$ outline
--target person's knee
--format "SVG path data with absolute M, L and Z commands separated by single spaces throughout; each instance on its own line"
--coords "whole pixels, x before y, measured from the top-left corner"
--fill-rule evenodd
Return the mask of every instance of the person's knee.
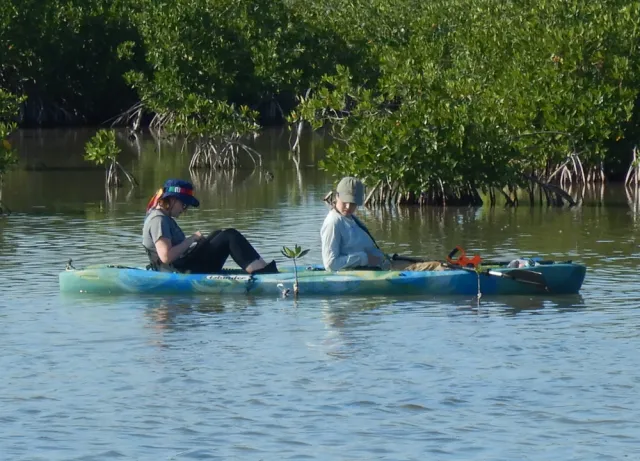
M 242 236 L 242 235 L 239 231 L 234 228 L 227 228 L 222 231 L 222 233 L 229 237 L 234 238 L 236 238 Z

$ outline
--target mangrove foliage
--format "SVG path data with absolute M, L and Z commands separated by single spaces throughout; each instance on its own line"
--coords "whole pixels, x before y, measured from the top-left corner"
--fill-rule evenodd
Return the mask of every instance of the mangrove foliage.
M 368 204 L 479 204 L 485 196 L 494 204 L 498 196 L 515 206 L 524 188 L 531 203 L 574 204 L 566 188 L 618 178 L 637 185 L 640 130 L 640 0 L 430 0 L 324 0 L 320 2 L 291 0 L 5 0 L 0 7 L 0 89 L 29 97 L 21 105 L 20 120 L 25 124 L 121 123 L 136 131 L 146 124 L 161 137 L 179 136 L 193 143 L 192 168 L 231 169 L 244 162 L 259 167 L 261 156 L 242 142 L 243 136 L 272 123 L 290 124 L 294 153 L 305 125 L 329 131 L 334 141 L 321 166 L 338 175 L 357 175 L 369 185 Z
M 19 105 L 24 101 L 24 97 L 18 97 L 5 91 L 0 88 L 0 215 L 4 214 L 8 210 L 2 201 L 2 190 L 4 179 L 4 175 L 8 169 L 17 164 L 18 160 L 17 154 L 9 138 L 10 135 L 17 127 L 14 119 L 19 109 Z
M 137 186 L 137 181 L 133 175 L 125 169 L 117 159 L 121 151 L 120 147 L 117 144 L 114 130 L 109 130 L 101 129 L 85 144 L 85 160 L 93 163 L 98 166 L 105 166 L 105 187 L 108 189 L 114 187 L 121 187 L 123 183 L 121 177 L 124 176 L 131 186 Z

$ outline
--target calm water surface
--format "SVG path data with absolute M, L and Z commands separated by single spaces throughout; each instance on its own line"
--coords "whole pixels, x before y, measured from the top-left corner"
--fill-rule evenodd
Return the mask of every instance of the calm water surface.
M 637 234 L 638 218 L 615 187 L 606 188 L 603 205 L 595 198 L 578 210 L 517 209 L 464 209 L 363 212 L 362 217 L 387 250 L 441 258 L 457 243 L 486 257 L 508 258 L 532 255 L 587 263 L 589 272 L 580 296 L 537 298 L 462 298 L 311 298 L 291 299 L 228 297 L 94 297 L 60 296 L 56 277 L 71 257 L 76 267 L 96 263 L 145 264 L 139 235 L 146 201 L 167 176 L 189 176 L 184 167 L 189 157 L 178 146 L 160 147 L 146 136 L 138 144 L 125 144 L 124 160 L 141 182 L 139 190 L 122 189 L 107 204 L 100 171 L 85 168 L 80 156 L 87 132 L 22 132 L 17 136 L 23 167 L 8 176 L 2 195 L 14 214 L 0 219 L 0 352 L 0 460 L 187 460 L 196 459 L 247 460 L 603 460 L 636 459 L 640 456 L 640 353 L 640 308 Z M 322 200 L 333 179 L 313 167 L 323 147 L 323 139 L 309 140 L 298 172 L 286 152 L 286 135 L 271 132 L 256 142 L 270 175 L 246 171 L 197 177 L 202 207 L 180 220 L 187 231 L 233 226 L 248 234 L 264 257 L 284 264 L 278 248 L 297 243 L 311 250 L 304 262 L 320 263 L 319 228 L 327 210 Z

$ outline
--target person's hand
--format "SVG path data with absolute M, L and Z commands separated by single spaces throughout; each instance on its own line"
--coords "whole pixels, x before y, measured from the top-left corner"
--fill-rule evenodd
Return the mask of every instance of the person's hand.
M 192 234 L 191 239 L 192 237 L 193 242 L 197 242 L 203 238 L 202 234 L 200 231 L 196 231 L 196 232 Z

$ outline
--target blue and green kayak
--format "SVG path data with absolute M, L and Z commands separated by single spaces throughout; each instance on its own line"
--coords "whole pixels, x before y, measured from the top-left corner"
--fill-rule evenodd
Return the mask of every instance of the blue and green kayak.
M 553 263 L 528 268 L 524 270 L 496 267 L 489 272 L 485 269 L 479 273 L 469 269 L 455 269 L 440 271 L 375 271 L 363 270 L 328 272 L 317 266 L 298 268 L 298 283 L 300 295 L 477 295 L 479 285 L 482 295 L 529 295 L 574 294 L 579 292 L 586 274 L 586 266 L 573 263 Z M 293 267 L 281 268 L 279 273 L 251 276 L 241 271 L 227 270 L 217 274 L 187 274 L 151 271 L 141 268 L 102 265 L 63 271 L 59 276 L 60 291 L 65 293 L 113 294 L 142 293 L 155 294 L 228 294 L 281 295 L 284 290 L 292 290 L 295 279 Z M 528 275 L 534 275 L 532 284 Z

